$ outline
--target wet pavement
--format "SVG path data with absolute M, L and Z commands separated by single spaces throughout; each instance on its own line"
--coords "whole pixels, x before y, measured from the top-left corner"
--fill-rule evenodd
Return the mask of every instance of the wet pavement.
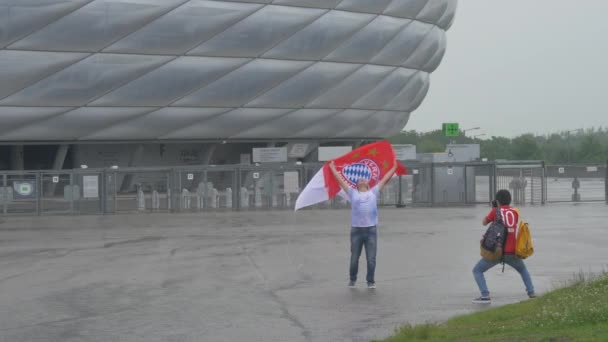
M 347 289 L 349 249 L 348 211 L 255 212 L 165 215 L 159 214 L 116 216 L 4 218 L 0 220 L 0 341 L 363 341 L 389 336 L 399 324 L 442 320 L 481 309 L 469 302 L 478 294 L 471 270 L 478 258 L 478 242 L 483 231 L 480 221 L 489 208 L 481 206 L 462 208 L 381 209 L 376 290 L 367 290 L 361 280 L 356 289 Z M 538 292 L 542 293 L 559 286 L 579 272 L 598 272 L 608 268 L 608 205 L 598 204 L 561 204 L 523 208 L 522 213 L 530 223 L 537 252 L 527 263 Z M 504 274 L 497 266 L 486 274 L 495 306 L 526 300 L 524 287 L 517 273 L 507 267 Z M 365 264 L 362 256 L 359 279 L 364 278 Z

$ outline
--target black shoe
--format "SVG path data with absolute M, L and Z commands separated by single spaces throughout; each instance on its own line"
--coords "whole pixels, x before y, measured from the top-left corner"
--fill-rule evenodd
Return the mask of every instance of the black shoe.
M 473 300 L 472 303 L 477 304 L 491 304 L 491 299 L 489 296 L 485 297 L 484 295 Z

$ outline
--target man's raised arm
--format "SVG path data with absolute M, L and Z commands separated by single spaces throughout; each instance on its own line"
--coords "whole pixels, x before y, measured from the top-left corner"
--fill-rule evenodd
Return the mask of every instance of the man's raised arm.
M 332 173 L 336 179 L 339 183 L 341 188 L 347 193 L 349 192 L 349 188 L 350 189 L 348 185 L 344 180 L 338 171 L 337 170 L 334 161 L 331 161 L 329 166 Z
M 389 181 L 392 177 L 396 171 L 398 165 L 396 160 L 394 160 L 393 163 L 394 164 L 392 168 L 388 171 L 378 184 L 378 190 L 382 190 L 383 188 Z

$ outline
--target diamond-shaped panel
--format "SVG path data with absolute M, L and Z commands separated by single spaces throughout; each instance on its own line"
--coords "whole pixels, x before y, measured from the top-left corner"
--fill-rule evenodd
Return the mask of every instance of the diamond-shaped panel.
M 337 48 L 357 31 L 370 22 L 374 17 L 373 15 L 338 11 L 331 11 L 303 29 L 265 54 L 263 57 L 281 59 L 295 59 L 316 60 L 324 57 Z M 318 39 L 321 35 L 324 39 Z
M 367 13 L 382 13 L 387 7 L 392 0 L 376 0 L 372 1 L 368 0 L 342 0 L 335 9 L 353 11 Z
M 190 52 L 193 55 L 220 56 L 249 57 L 257 57 L 281 41 L 289 37 L 313 21 L 325 12 L 324 10 L 281 6 L 267 6 L 231 27 Z
M 156 69 L 91 103 L 91 105 L 106 106 L 118 105 L 123 106 L 164 106 L 188 94 L 193 90 L 198 89 L 216 80 L 245 63 L 249 59 L 232 58 L 186 57 L 180 57 Z
M 34 83 L 45 78 L 55 72 L 70 65 L 87 56 L 86 54 L 74 53 L 18 51 L 0 50 L 0 99 L 1 99 Z
M 95 98 L 104 94 L 113 88 L 138 77 L 147 71 L 159 66 L 171 58 L 164 56 L 145 56 L 96 54 L 54 74 L 27 88 L 1 101 L 0 105 L 15 105 L 34 106 L 42 104 L 53 106 L 82 106 Z
M 108 47 L 105 51 L 110 52 L 133 53 L 166 54 L 179 54 L 184 53 L 210 38 L 223 31 L 248 15 L 261 8 L 261 5 L 212 1 L 190 1 L 177 9 L 161 17 L 132 34 Z
M 227 108 L 164 108 L 127 121 L 123 121 L 95 132 L 85 137 L 88 140 L 118 140 L 127 138 L 130 140 L 144 140 L 155 139 L 170 132 L 185 128 L 214 116 L 227 112 Z
M 320 62 L 303 71 L 270 91 L 249 103 L 247 106 L 256 107 L 298 108 L 304 106 L 315 99 L 328 89 L 342 80 L 362 66 L 355 64 L 345 64 Z
M 7 140 L 3 138 L 3 134 L 8 134 L 29 124 L 35 123 L 66 112 L 71 110 L 74 108 L 64 107 L 4 107 L 0 106 L 0 119 L 2 123 L 0 126 L 0 140 Z
M 18 129 L 2 134 L 1 139 L 8 140 L 18 140 L 24 136 L 29 136 L 35 138 L 31 140 L 56 140 L 60 139 L 69 140 L 76 140 L 93 132 L 114 124 L 119 121 L 127 119 L 150 111 L 150 108 L 91 108 L 83 107 L 48 119 L 35 122 Z
M 457 0 L 79 0 L 0 0 L 0 80 L 0 139 L 7 141 L 117 140 L 186 139 L 256 139 L 356 137 L 374 138 L 387 136 L 401 129 L 412 111 L 420 105 L 429 89 L 429 73 L 436 69 L 445 54 L 446 39 L 445 30 L 453 23 Z
M 311 65 L 313 62 L 289 61 L 255 59 L 255 60 L 228 74 L 216 81 L 191 94 L 176 102 L 174 106 L 198 106 L 202 105 L 209 106 L 236 107 L 242 106 L 254 98 L 273 88 Z
M 0 2 L 0 48 L 5 46 L 53 22 L 79 8 L 93 0 L 4 0 Z

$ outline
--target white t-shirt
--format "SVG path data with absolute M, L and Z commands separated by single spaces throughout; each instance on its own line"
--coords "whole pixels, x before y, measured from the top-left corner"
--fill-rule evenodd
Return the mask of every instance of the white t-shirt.
M 348 194 L 350 198 L 351 206 L 352 210 L 351 215 L 351 227 L 367 227 L 376 226 L 378 223 L 378 218 L 377 199 L 379 192 L 378 187 L 376 186 L 365 192 L 361 192 L 355 189 L 349 188 Z

